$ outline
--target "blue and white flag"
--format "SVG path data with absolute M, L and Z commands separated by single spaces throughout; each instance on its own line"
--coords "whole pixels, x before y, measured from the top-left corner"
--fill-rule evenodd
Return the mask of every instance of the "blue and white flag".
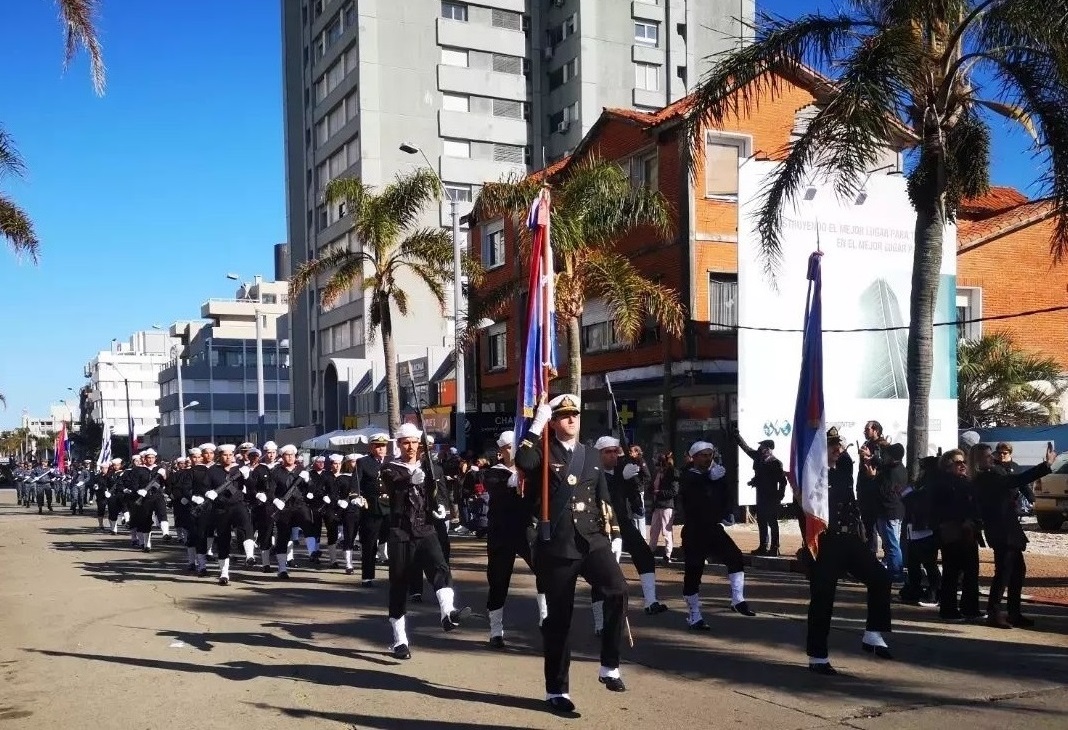
M 110 464 L 112 451 L 111 446 L 111 428 L 106 422 L 103 426 L 100 450 L 97 462 L 98 468 Z

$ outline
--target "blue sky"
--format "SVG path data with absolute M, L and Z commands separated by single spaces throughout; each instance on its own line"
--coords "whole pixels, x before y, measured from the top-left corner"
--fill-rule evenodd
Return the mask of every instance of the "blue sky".
M 225 272 L 273 277 L 272 244 L 286 240 L 281 85 L 280 14 L 278 0 L 187 0 L 173 4 L 103 0 L 99 25 L 108 69 L 106 95 L 95 96 L 84 57 L 62 73 L 63 39 L 52 0 L 19 0 L 0 7 L 0 72 L 5 87 L 0 122 L 13 137 L 29 169 L 25 181 L 0 180 L 0 188 L 33 216 L 42 245 L 41 265 L 18 263 L 8 248 L 0 251 L 0 301 L 7 314 L 0 334 L 0 389 L 9 404 L 0 413 L 0 428 L 18 424 L 24 407 L 37 414 L 84 383 L 82 366 L 115 337 L 125 339 L 136 330 L 198 316 L 202 300 L 235 294 Z
M 272 245 L 285 239 L 279 0 L 184 0 L 175 4 L 103 0 L 100 28 L 108 70 L 107 94 L 95 97 L 84 57 L 62 73 L 62 36 L 52 0 L 19 0 L 0 7 L 0 69 L 5 87 L 0 122 L 14 138 L 30 172 L 24 181 L 0 180 L 0 187 L 31 214 L 42 242 L 42 260 L 37 268 L 0 250 L 0 303 L 7 314 L 0 334 L 0 390 L 8 399 L 7 410 L 0 410 L 0 428 L 18 425 L 23 408 L 43 416 L 49 403 L 68 396 L 67 388 L 83 385 L 82 366 L 115 337 L 125 339 L 135 330 L 197 316 L 201 302 L 212 296 L 233 296 L 226 272 L 272 277 Z M 997 147 L 993 179 L 1035 193 L 1036 164 L 1019 150 L 1019 135 L 1006 134 L 1010 144 Z M 834 8 L 827 0 L 766 0 L 759 7 L 791 16 L 806 10 Z

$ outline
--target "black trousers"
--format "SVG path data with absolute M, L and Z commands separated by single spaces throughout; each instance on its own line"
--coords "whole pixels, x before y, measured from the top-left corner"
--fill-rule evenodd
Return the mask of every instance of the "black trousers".
M 488 592 L 486 607 L 488 611 L 500 609 L 505 605 L 516 558 L 522 558 L 530 569 L 534 570 L 531 551 L 524 527 L 519 525 L 517 535 L 499 536 L 491 535 L 487 541 L 487 572 Z
M 187 547 L 194 547 L 197 555 L 207 555 L 207 541 L 209 537 L 214 537 L 215 531 L 214 514 L 210 505 L 206 502 L 196 509 L 191 516 L 191 527 L 188 532 Z
M 327 534 L 326 545 L 328 546 L 336 544 L 338 539 L 339 527 L 341 522 L 336 512 L 336 508 L 331 505 L 325 511 L 320 514 L 320 518 L 326 529 L 326 536 Z
M 51 487 L 44 487 L 37 490 L 36 501 L 40 513 L 45 506 L 51 511 L 52 509 L 52 505 L 53 491 Z
M 450 562 L 451 556 L 451 549 L 448 532 L 448 520 L 434 520 L 433 522 L 436 536 L 440 544 L 442 554 L 446 563 Z M 413 572 L 410 577 L 409 596 L 421 595 L 423 586 L 422 575 L 417 572 Z
M 366 580 L 372 580 L 375 576 L 375 566 L 378 545 L 387 541 L 388 533 L 388 523 L 384 516 L 371 513 L 369 510 L 363 510 L 360 519 L 361 567 L 361 579 Z
M 774 497 L 761 499 L 758 495 L 756 507 L 756 515 L 758 526 L 760 547 L 766 549 L 770 548 L 777 550 L 780 544 L 778 519 L 780 508 L 780 504 Z
M 908 540 L 907 561 L 907 580 L 901 592 L 903 599 L 912 601 L 927 597 L 934 597 L 938 596 L 941 580 L 937 557 L 939 547 L 937 535 L 932 535 L 925 538 L 914 540 Z M 927 577 L 928 587 L 925 591 L 922 583 L 924 573 Z
M 361 510 L 357 507 L 351 505 L 342 512 L 341 517 L 342 535 L 341 546 L 343 550 L 352 550 L 357 539 L 360 523 L 360 514 Z
M 885 632 L 891 631 L 891 583 L 889 574 L 863 541 L 853 534 L 825 532 L 820 539 L 818 554 L 809 574 L 810 588 L 806 649 L 808 656 L 814 658 L 828 658 L 828 640 L 838 579 L 847 574 L 864 584 L 867 590 L 867 607 L 866 630 Z
M 571 650 L 569 637 L 573 613 L 577 580 L 580 575 L 604 597 L 604 630 L 601 637 L 600 664 L 611 669 L 619 666 L 620 649 L 627 598 L 627 586 L 620 568 L 610 550 L 605 547 L 593 550 L 580 559 L 560 558 L 535 554 L 534 563 L 536 579 L 546 598 L 548 614 L 541 627 L 543 642 L 544 670 L 546 693 L 560 694 L 569 692 L 569 673 Z
M 181 501 L 184 497 L 176 496 L 173 502 L 174 522 L 176 527 L 187 531 L 191 529 L 192 522 L 191 511 L 191 506 L 188 502 L 183 505 Z
M 252 538 L 253 531 L 249 511 L 244 501 L 238 501 L 215 511 L 215 553 L 218 559 L 222 560 L 229 557 L 232 537 L 235 532 L 239 542 Z
M 978 544 L 974 541 L 956 541 L 942 546 L 943 566 L 943 573 L 939 596 L 940 614 L 947 617 L 960 613 L 966 616 L 979 616 L 979 561 Z M 959 584 L 961 588 L 961 597 L 958 605 L 957 590 Z
M 107 515 L 110 522 L 115 523 L 122 511 L 122 501 L 119 495 L 113 493 L 111 497 L 107 499 Z
M 72 488 L 70 504 L 71 512 L 75 514 L 80 514 L 84 512 L 85 500 L 85 493 L 84 489 L 76 488 Z
M 97 498 L 96 501 L 96 515 L 98 518 L 102 518 L 106 516 L 107 512 L 107 499 Z
M 720 523 L 710 525 L 685 524 L 682 533 L 684 553 L 684 572 L 683 595 L 693 595 L 698 593 L 705 568 L 706 560 L 712 556 L 717 557 L 726 565 L 727 575 L 744 570 L 743 557 L 740 550 Z
M 257 499 L 250 509 L 251 522 L 256 533 L 257 548 L 261 551 L 265 550 L 270 551 L 274 543 L 273 531 L 275 525 L 273 515 L 275 509 L 272 503 L 260 503 Z
M 631 519 L 625 519 L 620 522 L 620 528 L 623 550 L 629 554 L 639 576 L 648 573 L 655 573 L 655 558 L 651 548 Z M 603 597 L 599 589 L 595 585 L 591 590 L 591 602 L 603 601 Z
M 304 531 L 311 529 L 312 515 L 306 505 L 298 504 L 290 504 L 278 513 L 275 525 L 275 539 L 272 555 L 288 554 L 288 547 L 293 528 L 298 528 Z
M 995 570 L 991 583 L 988 600 L 988 613 L 992 614 L 998 610 L 1002 597 L 1002 593 L 1007 590 L 1006 605 L 1007 612 L 1010 617 L 1019 616 L 1021 612 L 1021 597 L 1026 571 L 1026 565 L 1023 551 L 1015 547 L 993 545 Z
M 411 584 L 413 580 L 421 586 L 424 574 L 436 591 L 449 586 L 451 582 L 451 574 L 447 563 L 442 553 L 440 541 L 435 533 L 422 537 L 414 537 L 397 530 L 392 530 L 388 539 L 389 563 L 389 618 L 400 618 L 405 614 Z

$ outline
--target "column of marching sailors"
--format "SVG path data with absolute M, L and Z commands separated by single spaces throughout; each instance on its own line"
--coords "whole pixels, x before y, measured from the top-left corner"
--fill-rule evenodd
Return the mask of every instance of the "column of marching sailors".
M 99 528 L 118 534 L 121 523 L 129 526 L 131 546 L 150 552 L 154 528 L 171 540 L 166 501 L 172 502 L 176 538 L 186 546 L 188 571 L 205 578 L 209 559 L 218 560 L 218 584 L 230 583 L 231 544 L 236 537 L 247 567 L 255 568 L 257 548 L 260 568 L 285 581 L 302 540 L 308 562 L 321 565 L 324 527 L 329 566 L 355 573 L 354 553 L 359 552 L 361 585 L 374 585 L 376 564 L 388 564 L 388 617 L 392 632 L 391 651 L 398 660 L 411 658 L 406 604 L 421 597 L 423 577 L 433 586 L 443 631 L 456 630 L 471 610 L 457 605 L 448 558 L 449 499 L 440 468 L 427 455 L 420 430 L 406 423 L 391 437 L 383 432 L 370 437 L 367 455 L 316 457 L 306 469 L 293 445 L 202 445 L 177 460 L 170 471 L 157 465 L 155 450 L 142 451 L 125 470 L 119 458 L 92 478 L 90 492 L 96 500 Z M 627 586 L 618 563 L 625 550 L 638 572 L 645 614 L 656 617 L 669 609 L 657 597 L 653 552 L 629 516 L 627 501 L 639 468 L 620 454 L 619 441 L 606 435 L 590 449 L 579 442 L 580 401 L 568 393 L 538 407 L 529 431 L 517 446 L 514 432 L 502 432 L 497 442 L 499 462 L 480 477 L 489 495 L 487 559 L 489 642 L 493 648 L 505 648 L 504 609 L 517 556 L 535 575 L 538 621 L 543 640 L 546 700 L 551 710 L 567 714 L 575 709 L 569 694 L 570 630 L 578 576 L 590 584 L 595 634 L 601 641 L 599 680 L 610 691 L 626 691 L 619 667 L 620 647 L 626 628 Z M 689 448 L 691 466 L 681 475 L 678 496 L 686 515 L 683 537 L 685 556 L 683 589 L 688 629 L 707 632 L 698 592 L 709 557 L 727 565 L 731 610 L 743 616 L 755 616 L 745 598 L 741 552 L 721 524 L 727 493 L 726 470 L 716 462 L 713 444 L 698 441 Z M 879 631 L 889 629 L 888 597 L 880 584 L 863 645 L 889 657 Z M 539 534 L 543 439 L 549 439 L 549 529 Z M 826 662 L 826 621 L 810 620 L 809 655 L 813 666 Z

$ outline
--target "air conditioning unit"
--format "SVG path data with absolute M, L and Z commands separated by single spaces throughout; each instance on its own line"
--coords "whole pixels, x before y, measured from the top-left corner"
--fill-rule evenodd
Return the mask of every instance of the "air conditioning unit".
M 543 55 L 545 60 L 549 60 L 553 57 L 555 49 L 554 46 L 546 46 L 543 51 Z
M 569 120 L 565 120 L 558 123 L 556 130 L 558 133 L 563 134 L 569 130 L 571 123 Z

